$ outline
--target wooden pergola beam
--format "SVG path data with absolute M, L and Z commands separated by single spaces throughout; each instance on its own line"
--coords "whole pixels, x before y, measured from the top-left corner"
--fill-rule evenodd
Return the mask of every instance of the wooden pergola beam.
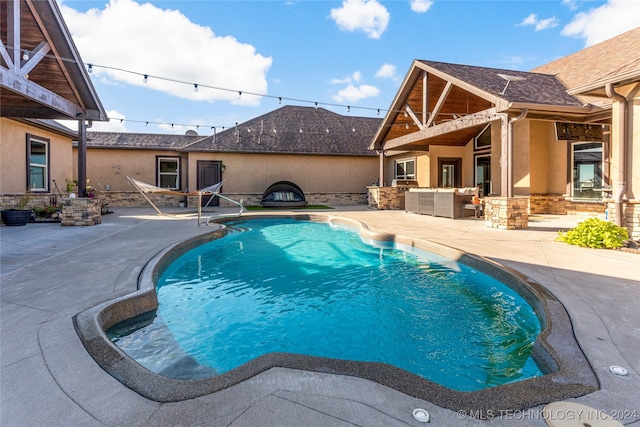
M 3 67 L 0 67 L 0 87 L 16 93 L 30 100 L 46 106 L 62 113 L 70 118 L 75 119 L 79 113 L 82 113 L 83 109 L 77 105 L 49 90 L 23 77 L 18 75 Z
M 403 146 L 424 140 L 460 130 L 488 123 L 501 118 L 506 114 L 497 113 L 494 107 L 487 110 L 469 115 L 434 126 L 426 127 L 421 130 L 387 141 L 382 149 L 387 150 L 402 149 Z

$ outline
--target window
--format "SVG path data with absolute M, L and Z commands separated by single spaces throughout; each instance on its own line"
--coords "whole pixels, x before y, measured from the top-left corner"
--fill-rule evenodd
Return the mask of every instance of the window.
M 577 199 L 591 199 L 596 200 L 602 198 L 602 175 L 603 153 L 603 144 L 596 142 L 590 142 L 588 143 L 577 143 L 573 144 L 573 183 L 572 187 L 573 191 L 573 197 Z
M 28 171 L 29 169 L 27 186 L 33 191 L 49 191 L 49 149 L 49 141 L 45 139 L 37 138 L 31 135 L 27 135 L 28 153 Z
M 484 129 L 475 139 L 475 148 L 480 149 L 491 148 L 491 123 L 484 128 Z
M 174 190 L 179 189 L 180 182 L 179 181 L 179 158 L 157 157 L 157 177 L 158 187 Z
M 396 168 L 395 179 L 402 180 L 416 180 L 415 169 L 415 159 L 409 160 L 402 160 L 396 161 Z

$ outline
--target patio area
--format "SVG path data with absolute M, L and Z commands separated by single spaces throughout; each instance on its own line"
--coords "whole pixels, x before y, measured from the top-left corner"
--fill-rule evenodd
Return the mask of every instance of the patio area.
M 241 426 L 423 426 L 411 414 L 416 407 L 429 410 L 432 426 L 545 426 L 541 406 L 502 415 L 484 413 L 485 421 L 442 408 L 369 381 L 353 377 L 275 368 L 220 392 L 177 403 L 159 403 L 143 398 L 103 371 L 86 352 L 73 328 L 72 317 L 83 310 L 134 291 L 141 268 L 159 251 L 173 243 L 210 231 L 207 227 L 197 227 L 196 211 L 176 208 L 169 216 L 158 216 L 152 208 L 112 208 L 116 213 L 104 216 L 100 225 L 85 227 L 62 227 L 58 224 L 37 224 L 0 228 L 1 353 L 0 426 L 96 425 L 159 426 L 176 425 Z M 640 313 L 640 254 L 581 248 L 554 241 L 559 229 L 567 230 L 586 217 L 542 215 L 530 216 L 528 229 L 509 231 L 486 228 L 483 220 L 468 218 L 456 220 L 392 211 L 369 210 L 366 206 L 352 206 L 312 212 L 358 219 L 372 229 L 428 240 L 488 258 L 541 283 L 561 301 L 572 319 L 576 336 L 600 383 L 600 390 L 572 401 L 600 410 L 624 424 L 640 423 Z M 623 366 L 629 373 L 625 376 L 614 375 L 608 368 L 613 365 Z M 235 208 L 215 208 L 211 215 L 238 212 Z

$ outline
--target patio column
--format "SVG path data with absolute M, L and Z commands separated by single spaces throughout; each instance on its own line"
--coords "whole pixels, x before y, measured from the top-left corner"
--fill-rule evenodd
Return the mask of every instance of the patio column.
M 86 167 L 86 124 L 84 119 L 80 119 L 78 122 L 78 180 L 77 184 L 78 190 L 78 197 L 86 197 L 86 182 L 87 178 Z

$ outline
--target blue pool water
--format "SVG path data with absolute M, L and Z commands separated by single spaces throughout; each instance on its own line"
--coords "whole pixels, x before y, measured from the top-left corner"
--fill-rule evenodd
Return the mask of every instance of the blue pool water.
M 281 219 L 264 219 L 229 223 L 232 233 L 184 253 L 164 271 L 157 284 L 159 306 L 154 319 L 147 319 L 145 327 L 112 333 L 114 342 L 151 370 L 162 371 L 162 364 L 176 352 L 187 354 L 209 375 L 227 372 L 258 356 L 272 352 L 284 352 L 351 360 L 388 363 L 455 390 L 472 391 L 543 374 L 530 357 L 533 342 L 540 331 L 540 323 L 532 308 L 512 289 L 487 275 L 441 256 L 399 245 L 364 242 L 353 229 L 324 223 Z M 172 350 L 169 342 L 177 343 Z

